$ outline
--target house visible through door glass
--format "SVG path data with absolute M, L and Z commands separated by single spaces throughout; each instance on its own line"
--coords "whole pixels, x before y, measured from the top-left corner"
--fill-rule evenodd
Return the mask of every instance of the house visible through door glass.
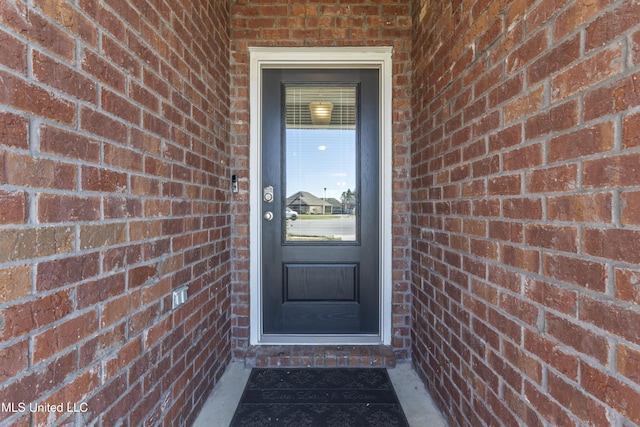
M 290 243 L 301 242 L 354 242 L 358 240 L 358 179 L 357 90 L 356 86 L 285 86 L 286 110 L 285 155 L 285 208 L 286 216 L 285 241 Z

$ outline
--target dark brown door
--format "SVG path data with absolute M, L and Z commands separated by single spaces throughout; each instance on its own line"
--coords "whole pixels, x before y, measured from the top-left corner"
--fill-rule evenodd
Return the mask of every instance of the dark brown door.
M 348 69 L 332 70 L 268 69 L 263 71 L 262 120 L 262 292 L 263 334 L 378 334 L 380 321 L 379 237 L 379 71 L 372 69 Z

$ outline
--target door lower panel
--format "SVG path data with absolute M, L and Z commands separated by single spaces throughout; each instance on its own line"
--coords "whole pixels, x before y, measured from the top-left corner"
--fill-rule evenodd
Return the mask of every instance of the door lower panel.
M 284 302 L 313 301 L 335 301 L 356 302 L 358 294 L 358 264 L 345 264 L 341 265 L 331 264 L 284 264 L 285 291 Z

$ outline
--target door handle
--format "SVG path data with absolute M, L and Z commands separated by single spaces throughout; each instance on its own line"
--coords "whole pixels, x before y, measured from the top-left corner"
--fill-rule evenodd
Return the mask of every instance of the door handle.
M 264 219 L 268 221 L 271 221 L 273 218 L 273 213 L 270 211 L 266 211 L 263 216 Z

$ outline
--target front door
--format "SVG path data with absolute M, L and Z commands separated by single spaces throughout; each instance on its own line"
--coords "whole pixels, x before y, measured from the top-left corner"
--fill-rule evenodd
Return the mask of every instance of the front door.
M 379 125 L 379 71 L 375 69 L 264 69 L 262 81 L 262 166 L 262 239 L 262 333 L 266 335 L 298 334 L 309 335 L 337 334 L 378 335 L 380 326 L 379 228 Z

